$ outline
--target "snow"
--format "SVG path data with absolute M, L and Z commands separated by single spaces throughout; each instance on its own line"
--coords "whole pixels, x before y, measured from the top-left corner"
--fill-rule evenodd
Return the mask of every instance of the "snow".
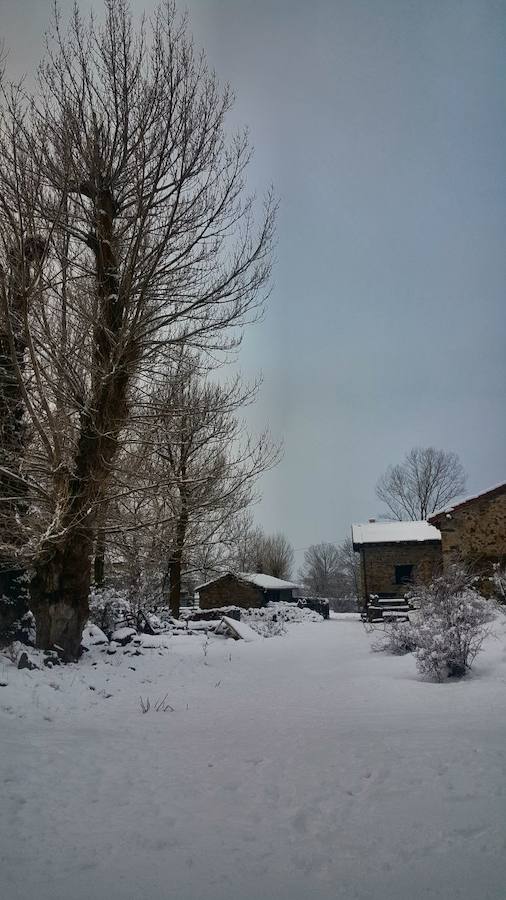
M 111 640 L 121 643 L 125 641 L 130 640 L 137 634 L 136 630 L 130 627 L 124 626 L 116 629 L 112 635 Z
M 330 619 L 345 621 L 361 621 L 361 614 L 358 612 L 335 612 L 330 609 L 329 615 Z
M 297 589 L 300 585 L 268 575 L 256 573 L 235 573 L 227 572 L 220 575 L 210 581 L 200 585 L 196 589 L 197 594 L 202 589 L 213 583 L 226 575 L 233 575 L 237 578 L 255 585 L 265 590 Z
M 145 639 L 106 655 L 102 646 L 92 646 L 78 665 L 33 671 L 20 670 L 5 656 L 0 661 L 0 841 L 1 900 L 103 900 L 308 900 L 504 900 L 506 877 L 505 799 L 506 749 L 506 633 L 503 619 L 477 662 L 474 676 L 437 685 L 420 679 L 412 656 L 392 657 L 370 651 L 371 639 L 358 620 L 338 618 L 320 623 L 289 625 L 287 635 L 250 643 L 186 634 Z M 139 698 L 150 699 L 150 711 L 143 715 Z M 167 712 L 154 710 L 157 700 Z
M 251 642 L 259 639 L 259 635 L 249 625 L 226 616 L 223 616 L 220 624 L 226 626 L 231 631 L 233 636 L 236 635 L 240 639 Z M 220 630 L 220 626 L 218 626 L 218 630 Z
M 441 541 L 441 535 L 439 530 L 425 521 L 383 521 L 371 523 L 357 524 L 352 525 L 352 539 L 354 545 L 378 543 Z
M 280 601 L 276 602 L 269 602 L 265 606 L 241 611 L 241 620 L 251 623 L 278 621 L 289 624 L 308 622 L 320 623 L 324 620 L 320 614 L 311 610 L 306 607 L 299 607 L 296 603 Z
M 272 590 L 295 589 L 299 586 L 294 583 L 277 578 L 266 574 L 244 573 L 238 573 L 238 577 L 243 580 L 253 584 L 265 590 Z

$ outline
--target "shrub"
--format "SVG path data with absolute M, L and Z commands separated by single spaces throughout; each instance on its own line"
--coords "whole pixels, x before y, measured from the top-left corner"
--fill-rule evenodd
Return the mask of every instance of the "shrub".
M 410 598 L 419 608 L 419 620 L 414 627 L 416 642 L 416 658 L 418 671 L 440 681 L 447 677 L 462 677 L 469 670 L 489 631 L 486 626 L 495 617 L 496 607 L 494 601 L 486 600 L 474 590 L 472 577 L 462 569 L 455 567 L 432 581 L 429 586 L 419 588 Z
M 249 623 L 251 628 L 263 637 L 267 638 L 284 635 L 287 631 L 283 619 L 267 619 L 263 621 L 255 620 L 251 620 Z
M 90 595 L 89 606 L 89 618 L 92 623 L 96 625 L 109 637 L 118 626 L 133 619 L 131 605 L 125 593 L 114 588 L 105 588 L 103 589 L 93 589 Z
M 386 652 L 395 655 L 404 655 L 414 652 L 417 647 L 417 630 L 415 625 L 410 622 L 403 621 L 386 624 L 384 631 L 380 638 L 372 645 L 372 649 L 378 652 Z

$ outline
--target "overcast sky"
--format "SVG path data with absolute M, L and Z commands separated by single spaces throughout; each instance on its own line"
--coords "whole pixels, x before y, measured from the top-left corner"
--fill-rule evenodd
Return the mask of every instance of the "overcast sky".
M 240 365 L 247 376 L 263 371 L 264 383 L 259 401 L 247 419 L 257 430 L 267 423 L 285 445 L 284 461 L 262 481 L 263 498 L 255 517 L 268 530 L 283 530 L 297 549 L 322 540 L 339 541 L 349 533 L 350 523 L 382 513 L 373 488 L 380 473 L 414 445 L 434 446 L 458 452 L 467 471 L 469 493 L 484 489 L 506 477 L 506 251 L 506 0 L 271 0 L 188 0 L 192 31 L 222 80 L 230 82 L 237 96 L 233 122 L 248 124 L 256 150 L 250 180 L 260 191 L 272 183 L 281 201 L 273 292 L 266 318 L 246 335 Z M 45 0 L 0 0 L 0 22 L 14 75 L 30 69 L 39 56 L 50 3 Z M 134 0 L 134 9 L 153 9 L 152 0 Z

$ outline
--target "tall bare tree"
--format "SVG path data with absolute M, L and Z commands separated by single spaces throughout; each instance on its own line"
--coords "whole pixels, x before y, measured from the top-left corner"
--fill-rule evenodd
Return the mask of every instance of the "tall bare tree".
M 106 0 L 104 21 L 84 23 L 76 6 L 66 30 L 57 14 L 35 93 L 27 97 L 23 90 L 4 92 L 0 122 L 0 193 L 4 199 L 0 228 L 27 234 L 26 223 L 33 224 L 48 250 L 25 322 L 29 377 L 17 368 L 18 383 L 25 396 L 27 417 L 35 436 L 29 479 L 36 482 L 38 506 L 32 520 L 40 526 L 32 541 L 30 603 L 36 617 L 38 646 L 59 646 L 68 660 L 78 657 L 83 626 L 86 620 L 94 543 L 100 515 L 121 447 L 122 436 L 133 415 L 141 386 L 160 378 L 176 343 L 217 352 L 237 345 L 237 328 L 257 317 L 268 277 L 274 210 L 269 198 L 258 228 L 254 226 L 254 201 L 244 193 L 244 177 L 250 153 L 245 133 L 228 139 L 226 117 L 231 105 L 230 91 L 220 89 L 203 56 L 195 54 L 185 18 L 179 19 L 171 0 L 160 3 L 151 24 L 135 28 L 126 0 Z
M 427 448 L 413 448 L 405 457 L 402 463 L 389 467 L 379 480 L 376 487 L 377 497 L 388 507 L 388 518 L 402 520 L 424 520 L 438 509 L 443 507 L 465 490 L 466 478 L 462 464 L 455 453 L 429 447 Z
M 325 542 L 310 546 L 305 552 L 303 565 L 300 572 L 300 577 L 307 590 L 314 595 L 327 598 L 334 598 L 358 595 L 358 577 L 357 564 L 358 558 L 353 549 L 351 539 L 347 539 L 339 545 Z
M 337 596 L 339 583 L 340 567 L 339 551 L 336 545 L 328 542 L 309 546 L 304 554 L 304 562 L 300 574 L 300 578 L 310 594 L 323 597 Z
M 262 530 L 257 530 L 253 535 L 248 569 L 252 572 L 271 575 L 284 580 L 290 579 L 292 573 L 294 558 L 293 546 L 281 531 L 271 535 L 265 535 Z
M 343 586 L 351 596 L 358 598 L 360 591 L 360 558 L 353 548 L 353 543 L 351 538 L 347 536 L 338 546 L 340 562 L 340 569 Z
M 258 556 L 257 550 L 265 537 L 261 526 L 255 525 L 252 512 L 248 510 L 233 517 L 227 524 L 227 544 L 228 550 L 223 567 L 227 567 L 234 572 L 255 572 Z
M 256 440 L 251 440 L 236 412 L 255 398 L 256 386 L 244 388 L 238 376 L 227 383 L 211 381 L 202 367 L 202 359 L 182 348 L 177 360 L 166 381 L 153 396 L 152 404 L 155 427 L 152 438 L 158 476 L 157 496 L 164 495 L 173 518 L 173 526 L 167 562 L 170 607 L 174 616 L 179 617 L 183 565 L 190 569 L 198 548 L 223 543 L 228 522 L 251 504 L 255 485 L 260 475 L 277 462 L 280 454 L 266 431 Z

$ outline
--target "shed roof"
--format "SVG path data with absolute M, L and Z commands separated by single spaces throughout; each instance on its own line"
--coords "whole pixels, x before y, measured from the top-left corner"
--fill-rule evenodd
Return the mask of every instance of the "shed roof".
M 483 499 L 492 498 L 506 492 L 506 482 L 502 482 L 486 490 L 476 494 L 468 496 L 456 501 L 449 505 L 433 513 L 429 518 L 429 522 L 435 522 L 442 516 L 450 515 L 454 511 Z
M 273 576 L 259 573 L 238 573 L 238 577 L 242 579 L 266 590 L 281 590 L 294 589 L 299 586 L 291 582 L 280 579 Z
M 352 525 L 352 536 L 354 548 L 367 544 L 398 543 L 416 543 L 442 540 L 439 530 L 426 521 L 382 521 Z
M 200 585 L 196 589 L 197 592 L 218 581 L 227 576 L 231 576 L 243 581 L 253 584 L 263 590 L 286 590 L 299 588 L 297 584 L 277 578 L 276 577 L 260 573 L 238 573 L 226 572 Z

